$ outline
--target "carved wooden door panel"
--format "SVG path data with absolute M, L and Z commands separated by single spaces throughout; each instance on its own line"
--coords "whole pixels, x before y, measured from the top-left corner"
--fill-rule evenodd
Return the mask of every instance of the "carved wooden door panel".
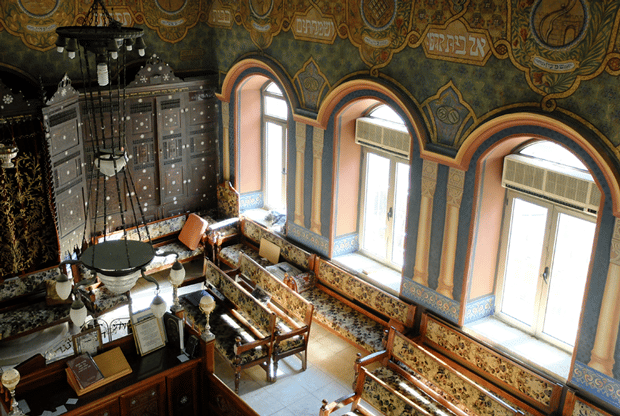
M 188 138 L 189 170 L 189 177 L 188 184 L 189 192 L 188 209 L 195 210 L 216 205 L 217 162 L 216 139 L 217 135 L 216 110 L 216 99 L 212 90 L 201 89 L 189 92 Z
M 165 383 L 161 378 L 159 381 L 136 389 L 130 393 L 121 395 L 120 400 L 121 415 L 130 415 L 153 416 L 166 415 L 166 407 L 165 402 L 166 396 Z
M 158 160 L 160 192 L 160 200 L 163 210 L 163 216 L 165 217 L 184 212 L 184 199 L 187 194 L 186 187 L 187 175 L 185 151 L 186 145 L 186 122 L 187 94 L 178 93 L 156 98 L 157 107 L 158 145 Z
M 128 117 L 126 126 L 127 150 L 129 160 L 127 168 L 131 170 L 133 185 L 138 196 L 147 221 L 152 221 L 156 219 L 157 211 L 160 201 L 156 139 L 155 98 L 136 98 L 128 100 L 127 107 Z
M 81 120 L 77 96 L 73 101 L 53 104 L 43 109 L 44 121 L 48 132 L 47 137 L 50 158 L 56 208 L 60 255 L 63 260 L 77 247 L 81 247 L 84 230 L 85 218 L 85 180 L 83 140 L 80 125 Z

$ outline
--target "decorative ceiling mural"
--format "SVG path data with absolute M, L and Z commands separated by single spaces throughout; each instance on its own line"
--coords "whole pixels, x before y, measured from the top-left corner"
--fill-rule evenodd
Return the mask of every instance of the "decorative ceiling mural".
M 532 89 L 544 96 L 543 107 L 551 109 L 555 105 L 550 100 L 572 94 L 582 80 L 591 78 L 601 73 L 613 58 L 612 65 L 617 66 L 618 53 L 611 53 L 616 36 L 620 3 L 616 0 L 608 0 L 588 2 L 584 0 L 568 0 L 560 2 L 549 0 L 528 1 L 512 0 L 510 12 L 511 59 L 517 67 L 525 72 L 527 81 Z
M 187 34 L 188 30 L 195 26 L 200 20 L 206 20 L 206 5 L 203 1 L 181 0 L 142 0 L 140 3 L 140 9 L 136 16 L 147 25 L 151 29 L 155 30 L 163 41 L 174 43 L 181 41 Z
M 57 37 L 55 30 L 60 26 L 73 25 L 76 18 L 77 1 L 49 0 L 2 0 L 0 4 L 1 25 L 11 34 L 20 38 L 29 47 L 36 50 L 43 51 L 53 48 Z
M 613 0 L 427 0 L 422 1 L 366 0 L 109 0 L 105 3 L 116 19 L 128 26 L 144 24 L 156 32 L 162 41 L 172 43 L 180 42 L 198 24 L 203 22 L 214 28 L 230 30 L 236 25 L 247 31 L 254 46 L 264 52 L 279 34 L 289 32 L 298 41 L 333 45 L 340 39 L 346 40 L 358 49 L 360 58 L 372 76 L 376 76 L 393 61 L 395 56 L 406 48 L 421 48 L 428 59 L 448 61 L 475 66 L 485 66 L 491 57 L 508 60 L 521 71 L 529 88 L 541 97 L 542 108 L 549 111 L 555 108 L 555 99 L 571 96 L 583 81 L 596 77 L 604 71 L 613 76 L 620 75 L 619 1 Z M 86 0 L 5 0 L 0 3 L 0 28 L 20 38 L 31 49 L 45 51 L 54 48 L 56 26 L 79 24 L 91 2 Z

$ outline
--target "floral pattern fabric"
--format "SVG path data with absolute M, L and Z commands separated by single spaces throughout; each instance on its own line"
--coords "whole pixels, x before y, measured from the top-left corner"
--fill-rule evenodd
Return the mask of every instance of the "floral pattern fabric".
M 244 244 L 240 243 L 229 246 L 223 248 L 219 251 L 218 256 L 224 263 L 234 268 L 238 268 L 240 263 L 240 255 L 241 253 L 245 254 L 254 260 L 262 266 L 265 267 L 271 264 L 268 260 L 263 258 L 259 256 L 258 252 L 250 247 Z
M 433 343 L 444 349 L 456 355 L 468 363 L 483 371 L 487 376 L 507 384 L 544 406 L 550 406 L 554 386 L 559 386 L 535 374 L 525 370 L 520 366 L 458 332 L 427 317 L 425 337 Z
M 240 197 L 238 192 L 233 188 L 229 182 L 225 182 L 217 185 L 217 205 L 220 218 L 231 218 L 238 217 L 240 212 Z
M 45 281 L 54 279 L 61 273 L 57 267 L 54 267 L 33 273 L 31 273 L 23 277 L 5 280 L 0 283 L 0 301 L 6 301 L 19 296 L 30 294 L 39 290 L 43 290 L 45 283 Z
M 406 326 L 410 326 L 410 305 L 374 286 L 340 269 L 328 262 L 320 260 L 318 276 L 319 280 L 334 288 L 352 298 L 368 306 L 382 314 L 388 317 L 398 320 Z
M 210 315 L 209 323 L 211 332 L 215 335 L 215 348 L 232 364 L 240 366 L 268 357 L 268 349 L 261 347 L 254 348 L 244 352 L 239 355 L 235 354 L 235 337 L 241 337 L 243 343 L 248 343 L 257 341 L 253 334 L 246 330 L 243 324 L 223 307 L 219 304 Z M 197 330 L 202 333 L 205 329 L 206 325 L 206 316 L 199 308 L 193 305 L 183 297 L 179 298 L 180 304 L 185 308 L 185 316 L 188 322 Z
M 256 223 L 246 218 L 243 218 L 242 232 L 246 238 L 250 239 L 254 244 L 259 245 L 262 238 L 264 238 L 280 247 L 280 255 L 288 262 L 305 270 L 309 268 L 312 255 L 270 231 L 262 227 Z
M 514 416 L 515 412 L 509 407 L 502 405 L 494 395 L 441 363 L 435 358 L 430 355 L 418 345 L 405 338 L 402 334 L 395 333 L 392 355 L 411 370 L 418 374 L 418 378 L 422 380 L 431 388 L 444 396 L 448 400 L 469 413 L 481 416 L 492 416 L 509 415 Z
M 375 321 L 345 304 L 316 287 L 303 293 L 302 296 L 307 300 L 314 305 L 314 319 L 318 322 L 330 328 L 370 352 L 380 351 L 384 349 L 383 341 L 385 328 L 383 325 Z
M 286 275 L 284 279 L 284 283 L 290 288 L 297 293 L 301 293 L 312 288 L 316 286 L 316 275 L 312 272 L 306 272 L 294 276 Z
M 53 306 L 48 306 L 43 302 L 25 306 L 19 309 L 9 311 L 4 313 L 0 313 L 0 339 L 4 339 L 22 334 L 35 329 L 39 329 L 68 320 L 70 308 L 64 304 Z
M 362 398 L 379 410 L 386 414 L 396 414 L 394 415 L 406 414 L 426 416 L 425 413 L 406 403 L 389 389 L 398 392 L 433 416 L 454 416 L 453 412 L 440 404 L 408 380 L 392 370 L 382 366 L 373 371 L 371 377 L 365 377 Z M 390 388 L 385 387 L 375 379 L 378 379 Z
M 272 335 L 275 322 L 275 314 L 262 305 L 246 291 L 211 262 L 207 262 L 207 280 L 215 285 L 218 290 L 237 307 L 239 313 L 246 317 L 254 327 L 260 331 L 266 338 Z
M 240 272 L 249 278 L 256 285 L 268 292 L 271 296 L 272 300 L 282 307 L 285 308 L 289 315 L 297 321 L 300 326 L 308 324 L 312 316 L 306 316 L 309 302 L 292 292 L 290 289 L 257 263 L 245 255 L 241 255 L 240 260 Z

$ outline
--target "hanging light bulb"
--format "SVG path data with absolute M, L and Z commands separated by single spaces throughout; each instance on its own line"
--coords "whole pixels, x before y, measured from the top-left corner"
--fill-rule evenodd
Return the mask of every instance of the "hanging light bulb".
M 68 57 L 71 59 L 74 59 L 78 50 L 78 42 L 76 38 L 69 38 L 66 44 L 66 49 L 68 53 Z
M 158 293 L 151 303 L 150 308 L 153 313 L 157 318 L 161 318 L 165 314 L 167 307 L 167 306 L 165 302 L 162 297 Z
M 97 60 L 97 77 L 99 86 L 107 86 L 109 83 L 109 79 L 108 68 L 106 60 L 104 55 L 97 55 L 96 62 Z
M 71 293 L 72 285 L 71 280 L 66 274 L 62 273 L 56 277 L 56 290 L 59 297 L 63 300 L 67 299 Z
M 67 40 L 66 38 L 62 36 L 58 36 L 56 41 L 55 43 L 57 52 L 61 53 L 63 52 L 67 42 Z
M 178 261 L 175 261 L 170 271 L 170 275 L 169 280 L 172 285 L 178 286 L 182 284 L 184 280 L 185 276 L 185 270 L 182 264 L 177 260 Z
M 125 39 L 125 46 L 127 51 L 132 51 L 134 43 L 134 39 L 130 38 L 126 38 L 128 39 Z
M 70 310 L 70 318 L 74 325 L 81 327 L 84 323 L 86 319 L 87 315 L 87 310 L 83 302 L 78 298 L 73 303 Z
M 138 37 L 140 38 L 137 38 L 135 44 L 138 50 L 139 57 L 140 56 L 144 56 L 145 54 L 145 50 L 146 46 L 144 41 L 142 37 Z
M 119 57 L 118 56 L 119 47 L 116 39 L 110 39 L 106 48 L 109 53 L 110 53 L 110 57 L 115 60 Z

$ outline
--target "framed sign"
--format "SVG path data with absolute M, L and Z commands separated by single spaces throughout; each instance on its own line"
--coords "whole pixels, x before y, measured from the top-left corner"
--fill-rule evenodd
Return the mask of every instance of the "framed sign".
M 165 334 L 160 320 L 154 316 L 152 316 L 132 324 L 133 330 L 133 334 L 136 342 L 137 348 L 141 356 L 143 356 L 149 353 L 165 346 Z
M 76 356 L 84 353 L 88 353 L 94 356 L 95 355 L 102 350 L 103 347 L 101 331 L 99 325 L 94 327 L 86 330 L 73 336 L 72 340 L 74 349 Z

